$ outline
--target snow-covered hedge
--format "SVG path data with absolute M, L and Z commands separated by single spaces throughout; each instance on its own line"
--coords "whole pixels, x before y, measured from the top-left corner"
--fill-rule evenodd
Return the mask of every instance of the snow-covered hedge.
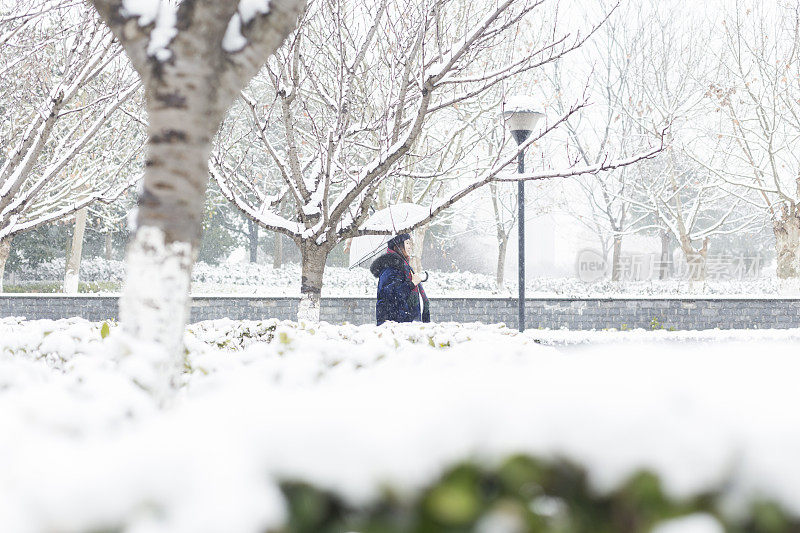
M 283 294 L 300 294 L 301 268 L 299 264 L 288 264 L 276 269 L 268 265 L 241 263 L 214 266 L 199 261 L 194 267 L 192 276 L 194 290 L 198 292 L 215 292 Z M 324 283 L 324 291 L 333 295 L 371 295 L 375 293 L 376 279 L 364 268 L 349 269 L 340 267 L 326 267 Z M 468 291 L 492 292 L 495 280 L 488 276 L 466 272 L 432 272 L 429 281 L 425 284 L 429 292 Z M 92 282 L 121 282 L 124 277 L 124 262 L 97 257 L 82 261 L 80 272 L 81 281 Z M 65 265 L 62 257 L 38 266 L 34 269 L 26 268 L 15 273 L 16 280 L 26 282 L 63 280 Z
M 60 531 L 205 532 L 328 531 L 650 531 L 653 525 L 661 532 L 784 531 L 800 526 L 800 463 L 795 454 L 800 443 L 797 332 L 580 332 L 516 331 L 500 326 L 442 324 L 377 326 L 218 321 L 190 325 L 185 336 L 187 355 L 181 388 L 170 406 L 160 406 L 136 384 L 136 361 L 147 360 L 146 349 L 125 344 L 115 327 L 81 320 L 27 321 L 5 318 L 0 323 L 0 530 L 24 533 Z M 120 361 L 110 354 L 134 350 Z
M 749 278 L 741 280 L 711 280 L 701 283 L 684 280 L 662 280 L 616 283 L 608 281 L 600 281 L 589 284 L 573 278 L 534 277 L 527 280 L 527 297 L 563 296 L 572 297 L 693 295 L 780 295 L 786 292 L 775 277 Z M 211 265 L 200 262 L 194 266 L 192 292 L 205 293 L 284 295 L 300 295 L 301 270 L 299 264 L 289 264 L 276 269 L 268 265 L 241 263 L 222 265 Z M 429 279 L 424 285 L 429 296 L 438 297 L 455 296 L 516 297 L 516 279 L 509 280 L 505 289 L 496 291 L 494 277 L 477 273 L 431 271 Z M 375 294 L 376 281 L 366 268 L 349 269 L 340 267 L 326 267 L 323 294 L 329 296 L 371 296 Z M 100 257 L 82 261 L 81 268 L 81 281 L 98 283 L 103 282 L 121 283 L 124 276 L 124 263 L 120 261 L 106 261 Z M 16 273 L 16 281 L 63 281 L 64 259 L 58 259 L 37 267 Z
M 86 282 L 99 282 L 103 281 L 118 282 L 124 278 L 124 262 L 117 260 L 107 260 L 101 257 L 82 259 L 80 270 L 80 280 Z M 51 261 L 42 263 L 34 267 L 24 267 L 14 273 L 17 281 L 63 281 L 65 273 L 65 258 L 56 258 Z
M 288 264 L 276 270 L 268 266 L 248 263 L 223 266 L 211 266 L 200 262 L 195 267 L 193 274 L 193 289 L 199 292 L 253 292 L 284 293 L 288 290 L 292 294 L 300 295 L 301 268 L 299 264 Z M 349 268 L 327 266 L 324 274 L 323 294 L 330 296 L 375 295 L 377 280 L 366 268 Z M 492 294 L 495 284 L 494 279 L 489 276 L 468 272 L 439 272 L 433 271 L 424 285 L 426 292 L 433 296 L 450 294 L 454 292 Z

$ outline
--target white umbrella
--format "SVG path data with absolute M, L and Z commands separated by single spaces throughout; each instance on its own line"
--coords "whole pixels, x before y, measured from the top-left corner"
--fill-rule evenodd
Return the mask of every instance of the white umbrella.
M 430 213 L 430 208 L 411 203 L 400 203 L 375 212 L 363 225 L 362 229 L 391 231 L 391 234 L 381 235 L 369 235 L 356 237 L 351 240 L 349 256 L 349 264 L 350 268 L 364 264 L 385 250 L 386 244 L 398 231 L 406 228 L 426 218 Z
M 363 266 L 368 267 L 370 259 L 374 258 L 386 249 L 388 241 L 393 235 L 369 235 L 367 236 L 361 236 L 353 238 L 350 245 L 349 256 L 349 267 Z

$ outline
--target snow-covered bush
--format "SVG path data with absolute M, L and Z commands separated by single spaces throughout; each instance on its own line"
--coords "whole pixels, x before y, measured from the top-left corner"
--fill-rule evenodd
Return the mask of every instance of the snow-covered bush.
M 800 525 L 800 462 L 795 457 L 800 438 L 796 377 L 800 365 L 792 350 L 800 339 L 796 330 L 749 332 L 608 332 L 516 331 L 500 326 L 447 324 L 364 326 L 219 320 L 190 325 L 185 336 L 187 351 L 182 384 L 171 404 L 163 406 L 135 383 L 136 361 L 148 358 L 141 347 L 126 345 L 114 325 L 79 320 L 31 321 L 3 318 L 0 327 L 0 530 L 24 533 L 59 531 L 215 532 L 312 531 L 651 531 L 787 531 Z M 122 362 L 115 355 L 123 348 L 132 353 Z
M 558 278 L 536 277 L 527 279 L 526 288 L 528 298 L 554 296 L 579 297 L 693 295 L 781 295 L 781 286 L 774 276 L 736 280 L 710 280 L 701 283 L 675 279 L 665 280 L 617 282 L 605 281 L 586 283 L 574 278 Z M 214 265 L 199 262 L 194 265 L 192 277 L 192 289 L 194 293 L 261 294 L 268 296 L 300 296 L 301 265 L 289 263 L 277 269 L 268 265 L 241 263 Z M 516 297 L 517 292 L 515 280 L 509 280 L 504 291 L 496 290 L 494 277 L 478 273 L 431 271 L 424 285 L 427 294 L 432 297 L 463 296 L 501 297 Z M 376 280 L 366 268 L 351 269 L 330 266 L 325 269 L 323 296 L 375 296 Z M 120 261 L 110 261 L 98 257 L 81 261 L 81 281 L 99 283 L 104 282 L 121 283 L 125 265 Z M 32 269 L 25 269 L 16 273 L 16 279 L 23 282 L 63 280 L 64 259 L 57 259 Z
M 117 260 L 107 260 L 101 257 L 82 259 L 80 267 L 80 280 L 86 282 L 120 282 L 124 277 L 124 262 Z M 34 267 L 23 267 L 15 273 L 17 281 L 63 281 L 65 270 L 65 258 L 56 258 L 50 261 L 42 263 Z

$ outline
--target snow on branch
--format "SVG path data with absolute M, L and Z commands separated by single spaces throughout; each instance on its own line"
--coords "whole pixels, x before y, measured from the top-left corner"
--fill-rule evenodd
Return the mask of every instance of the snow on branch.
M 485 37 L 490 28 L 501 15 L 508 10 L 515 0 L 506 0 L 496 7 L 494 11 L 490 12 L 482 21 L 474 26 L 473 30 L 461 39 L 434 64 L 427 69 L 426 73 L 433 82 L 435 84 L 451 71 L 456 64 L 475 44 L 479 40 Z
M 27 75 L 45 83 L 39 91 L 26 90 L 15 96 L 15 104 L 9 108 L 11 128 L 3 131 L 10 151 L 0 171 L 0 235 L 9 236 L 64 217 L 94 201 L 117 197 L 139 178 L 138 174 L 127 175 L 141 151 L 141 144 L 136 144 L 137 128 L 125 125 L 129 135 L 118 136 L 121 126 L 115 119 L 118 110 L 133 98 L 140 84 L 126 64 L 120 61 L 121 49 L 90 9 L 82 5 L 30 2 L 36 6 L 31 16 L 11 23 L 21 25 L 12 29 L 15 34 L 14 46 L 26 57 Z M 129 154 L 115 170 L 106 164 L 105 149 L 123 143 Z M 13 64 L 13 73 L 22 66 Z M 45 47 L 39 46 L 41 42 L 50 43 Z
M 249 24 L 258 15 L 264 15 L 269 13 L 270 5 L 270 0 L 241 0 L 236 13 L 231 18 L 227 26 L 225 34 L 223 38 L 222 47 L 226 52 L 233 53 L 240 51 L 249 43 L 242 33 L 242 26 Z
M 176 27 L 178 4 L 175 0 L 123 0 L 120 14 L 124 17 L 134 18 L 138 20 L 138 24 L 149 37 L 146 52 L 148 56 L 154 57 L 161 62 L 169 60 L 173 54 L 168 47 L 173 38 L 177 35 L 178 31 Z
M 232 180 L 220 169 L 220 162 L 210 161 L 208 166 L 210 175 L 216 182 L 225 198 L 232 203 L 248 217 L 266 229 L 284 234 L 290 237 L 296 237 L 303 231 L 302 224 L 289 220 L 273 212 L 265 210 L 273 203 L 269 201 L 263 203 L 264 209 L 257 209 L 248 202 L 239 194 L 234 193 L 231 187 Z

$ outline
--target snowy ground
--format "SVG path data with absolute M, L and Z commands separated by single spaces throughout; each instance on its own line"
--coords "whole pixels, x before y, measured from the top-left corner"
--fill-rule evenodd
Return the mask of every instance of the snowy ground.
M 527 297 L 565 296 L 569 297 L 622 296 L 642 297 L 672 295 L 776 296 L 797 294 L 796 290 L 782 287 L 774 276 L 737 280 L 711 280 L 704 282 L 693 282 L 679 279 L 613 283 L 609 281 L 586 283 L 574 278 L 533 277 L 526 281 Z M 288 264 L 276 270 L 268 265 L 238 263 L 215 266 L 199 263 L 194 266 L 192 291 L 196 293 L 233 294 L 274 296 L 299 295 L 301 273 L 299 264 Z M 428 295 L 434 297 L 459 296 L 498 297 L 516 297 L 516 279 L 508 280 L 504 289 L 497 290 L 494 276 L 469 272 L 451 272 L 431 271 L 429 280 L 423 284 Z M 351 269 L 328 266 L 325 271 L 323 296 L 375 296 L 376 280 L 366 268 Z M 106 261 L 100 257 L 82 261 L 81 270 L 81 282 L 121 282 L 125 273 L 122 261 Z M 63 258 L 16 273 L 13 282 L 58 281 L 63 278 L 64 266 Z
M 755 499 L 775 500 L 794 516 L 800 515 L 800 389 L 796 384 L 800 363 L 795 353 L 800 330 L 680 332 L 599 332 L 529 331 L 521 334 L 501 326 L 448 324 L 375 326 L 216 321 L 191 325 L 186 337 L 189 358 L 179 394 L 169 406 L 161 407 L 135 383 L 136 369 L 107 355 L 120 347 L 116 332 L 101 340 L 101 325 L 80 320 L 28 321 L 0 318 L 0 531 L 32 532 L 121 530 L 138 533 L 260 532 L 281 524 L 287 513 L 277 482 L 298 479 L 335 492 L 351 503 L 370 502 L 387 486 L 408 497 L 437 477 L 445 467 L 467 458 L 491 463 L 518 452 L 544 458 L 561 456 L 587 468 L 595 492 L 610 492 L 641 468 L 657 472 L 670 496 L 682 497 L 718 491 L 733 515 Z M 663 531 L 719 532 L 721 526 L 707 515 L 665 525 Z

